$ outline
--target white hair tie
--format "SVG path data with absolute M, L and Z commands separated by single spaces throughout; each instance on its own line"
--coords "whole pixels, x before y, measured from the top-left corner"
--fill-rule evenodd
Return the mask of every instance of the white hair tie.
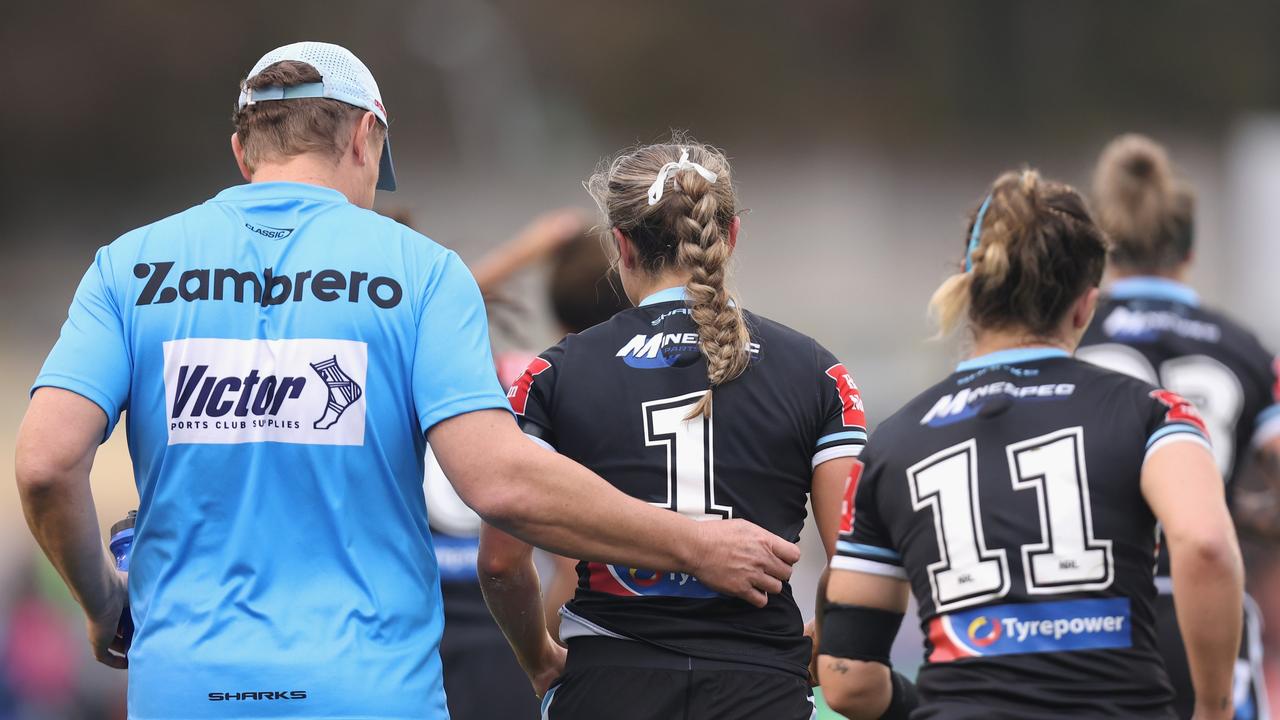
M 712 172 L 700 164 L 689 160 L 689 151 L 685 148 L 681 148 L 681 155 L 678 162 L 669 162 L 662 166 L 649 190 L 648 197 L 648 205 L 652 206 L 659 202 L 663 194 L 666 182 L 671 172 L 692 169 L 710 183 L 715 183 L 718 177 L 716 173 Z

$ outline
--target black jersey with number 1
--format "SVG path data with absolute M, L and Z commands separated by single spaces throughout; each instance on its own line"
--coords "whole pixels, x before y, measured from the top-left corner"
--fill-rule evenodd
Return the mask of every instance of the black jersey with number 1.
M 812 339 L 753 313 L 744 313 L 752 341 L 750 365 L 742 376 L 714 391 L 711 417 L 685 418 L 707 389 L 706 363 L 698 348 L 698 336 L 680 287 L 660 292 L 584 333 L 569 336 L 535 360 L 508 394 L 524 431 L 538 442 L 581 463 L 629 495 L 701 520 L 744 518 L 790 541 L 797 540 L 804 522 L 814 467 L 833 458 L 856 456 L 867 440 L 860 392 L 843 365 Z M 562 637 L 593 635 L 642 641 L 693 657 L 769 666 L 806 677 L 811 642 L 802 635 L 802 620 L 788 585 L 760 610 L 741 600 L 720 595 L 688 575 L 580 562 L 578 592 L 562 613 Z
M 1171 717 L 1171 692 L 1157 652 L 1153 621 L 1155 520 L 1140 491 L 1141 468 L 1152 451 L 1172 441 L 1208 442 L 1196 410 L 1179 396 L 1046 348 L 998 352 L 962 363 L 951 377 L 917 397 L 879 427 L 855 471 L 833 568 L 908 579 L 920 607 L 920 622 L 926 637 L 926 663 L 918 678 L 924 706 L 913 718 Z

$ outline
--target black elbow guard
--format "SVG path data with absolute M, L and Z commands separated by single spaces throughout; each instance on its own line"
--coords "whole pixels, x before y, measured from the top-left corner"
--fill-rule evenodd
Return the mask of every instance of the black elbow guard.
M 919 706 L 919 697 L 916 685 L 899 673 L 891 671 L 892 693 L 889 705 L 879 720 L 908 720 L 911 712 Z
M 877 662 L 890 667 L 890 652 L 903 617 L 903 613 L 868 607 L 835 603 L 826 603 L 821 626 L 820 654 L 855 660 Z

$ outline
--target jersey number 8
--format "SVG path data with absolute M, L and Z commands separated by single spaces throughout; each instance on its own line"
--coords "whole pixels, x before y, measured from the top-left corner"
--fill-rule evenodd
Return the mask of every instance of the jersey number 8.
M 1233 467 L 1235 451 L 1235 429 L 1244 407 L 1245 397 L 1243 388 L 1237 376 L 1223 363 L 1206 355 L 1192 355 L 1168 359 L 1160 364 L 1159 372 L 1142 353 L 1128 346 L 1116 342 L 1079 348 L 1076 353 L 1078 358 L 1111 370 L 1132 376 L 1156 386 L 1164 387 L 1192 401 L 1200 412 L 1208 429 L 1216 462 L 1223 476 L 1229 478 Z
M 1038 503 L 1041 539 L 1020 546 L 1026 590 L 1030 594 L 1051 594 L 1104 589 L 1113 583 L 1112 541 L 1095 538 L 1083 448 L 1083 427 L 1072 427 L 1009 445 L 1006 450 L 1010 478 L 1014 491 L 1035 490 Z M 986 545 L 980 508 L 976 440 L 971 439 L 940 451 L 912 466 L 907 472 L 914 510 L 932 510 L 940 560 L 927 567 L 935 605 L 938 613 L 995 600 L 1009 594 L 1011 581 L 1005 549 L 991 549 Z

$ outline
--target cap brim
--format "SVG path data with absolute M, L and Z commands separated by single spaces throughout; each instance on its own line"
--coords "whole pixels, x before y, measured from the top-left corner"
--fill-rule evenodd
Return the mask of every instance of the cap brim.
M 377 185 L 376 188 L 380 190 L 391 191 L 396 191 L 396 181 L 392 159 L 389 133 L 384 140 L 384 146 L 381 158 Z

